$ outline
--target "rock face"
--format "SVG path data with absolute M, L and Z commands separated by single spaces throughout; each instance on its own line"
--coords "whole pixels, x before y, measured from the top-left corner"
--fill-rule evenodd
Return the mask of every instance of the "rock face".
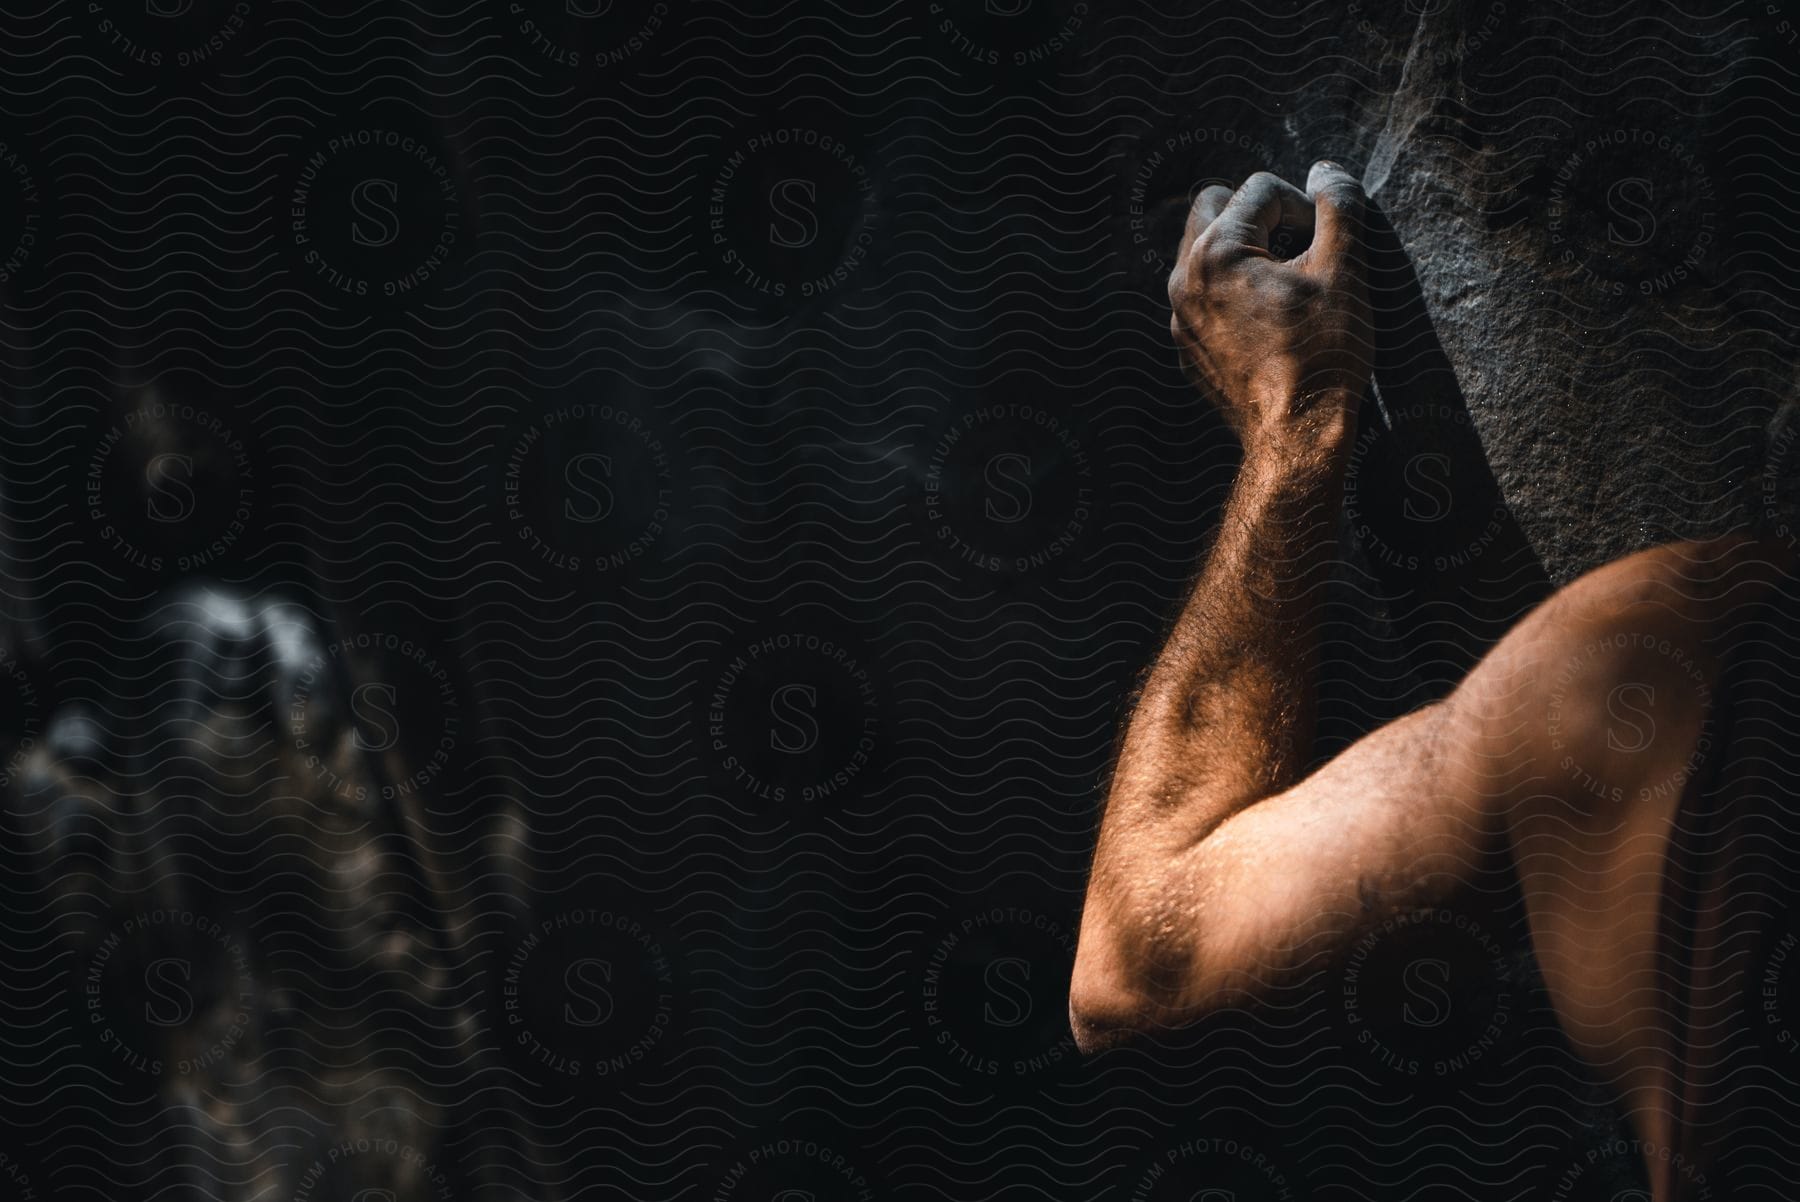
M 1793 240 L 1782 203 L 1751 203 L 1787 174 L 1766 155 L 1780 118 L 1760 90 L 1800 66 L 1745 19 L 1693 24 L 1651 7 L 1618 21 L 1509 12 L 1499 4 L 1427 12 L 1416 26 L 1385 121 L 1374 140 L 1361 142 L 1367 182 L 1419 270 L 1430 320 L 1447 353 L 1506 503 L 1554 581 L 1655 542 L 1733 529 L 1763 518 L 1760 480 L 1773 459 L 1769 428 L 1776 408 L 1793 397 L 1792 290 L 1785 277 Z
M 1169 253 L 1198 189 L 1331 156 L 1359 170 L 1376 205 L 1367 252 L 1382 341 L 1345 492 L 1345 561 L 1324 679 L 1326 749 L 1438 692 L 1547 588 L 1637 547 L 1751 524 L 1786 532 L 1800 455 L 1793 361 L 1800 35 L 1776 7 L 1456 0 L 1116 5 L 1064 0 L 739 9 L 642 1 L 370 7 L 342 20 L 206 1 L 0 16 L 0 292 L 6 641 L 0 650 L 8 1042 L 0 1050 L 0 1181 L 43 1198 L 652 1198 L 1349 1196 L 1612 1197 L 1636 1183 L 1605 1096 L 1570 1058 L 1541 1002 L 1516 906 L 1399 920 L 1293 1007 L 1209 1026 L 1168 1056 L 1080 1061 L 1067 1035 L 1064 997 L 1098 794 L 1124 699 L 1188 583 L 1235 469 L 1236 450 L 1179 374 L 1165 336 Z M 1421 970 L 1449 1008 L 1419 1023 Z
M 1416 271 L 1425 309 L 1422 321 L 1405 312 L 1405 287 L 1390 292 L 1390 332 L 1400 344 L 1433 338 L 1448 358 L 1460 397 L 1431 398 L 1466 407 L 1505 504 L 1551 579 L 1559 582 L 1633 548 L 1764 520 L 1764 469 L 1787 470 L 1769 429 L 1778 409 L 1794 397 L 1791 170 L 1775 146 L 1799 65 L 1791 25 L 1768 5 L 1742 5 L 1704 21 L 1687 20 L 1666 7 L 1423 2 L 1349 6 L 1346 15 L 1276 22 L 1230 60 L 1242 74 L 1173 68 L 1165 101 L 1203 134 L 1181 164 L 1208 182 L 1227 182 L 1259 162 L 1299 179 L 1310 156 L 1334 156 L 1358 168 Z

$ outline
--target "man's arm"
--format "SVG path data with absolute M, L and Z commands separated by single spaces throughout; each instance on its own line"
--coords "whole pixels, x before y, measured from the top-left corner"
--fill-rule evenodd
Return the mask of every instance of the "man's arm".
M 1118 982 L 1145 976 L 1145 955 L 1159 962 L 1175 995 L 1191 972 L 1192 896 L 1166 876 L 1168 869 L 1245 807 L 1295 783 L 1306 763 L 1313 734 L 1318 612 L 1332 555 L 1345 454 L 1369 364 L 1369 315 L 1358 249 L 1364 199 L 1349 174 L 1322 162 L 1310 174 L 1306 196 L 1270 174 L 1254 175 L 1235 194 L 1209 187 L 1196 204 L 1170 283 L 1175 338 L 1243 444 L 1244 460 L 1209 559 L 1146 683 L 1124 739 L 1100 836 L 1071 1000 L 1077 1033 L 1091 1038 L 1122 1009 L 1141 1010 L 1156 999 L 1123 997 Z M 1278 261 L 1266 249 L 1277 225 L 1314 228 L 1313 244 L 1295 260 Z
M 1657 835 L 1681 791 L 1641 789 L 1644 781 L 1679 780 L 1700 736 L 1707 692 L 1680 675 L 1674 645 L 1696 663 L 1733 590 L 1716 583 L 1727 562 L 1756 556 L 1737 543 L 1681 544 L 1642 553 L 1583 577 L 1517 625 L 1445 700 L 1384 726 L 1302 780 L 1311 739 L 1318 614 L 1354 400 L 1367 376 L 1367 314 L 1353 252 L 1361 195 L 1341 171 L 1315 167 L 1307 197 L 1269 177 L 1255 177 L 1226 202 L 1221 188 L 1202 195 L 1171 285 L 1176 337 L 1244 444 L 1244 462 L 1214 548 L 1129 721 L 1100 833 L 1071 985 L 1071 1023 L 1084 1049 L 1184 1022 L 1267 989 L 1368 927 L 1414 906 L 1437 904 L 1470 880 L 1502 839 L 1528 853 L 1534 829 L 1549 824 L 1553 850 L 1565 849 L 1569 829 L 1590 830 L 1607 851 L 1658 864 L 1656 844 L 1620 844 L 1621 812 L 1596 797 L 1632 798 L 1631 821 Z M 1567 918 L 1582 934 L 1569 961 L 1583 966 L 1559 992 L 1573 1014 L 1579 990 L 1618 992 L 1632 974 L 1608 968 L 1622 949 L 1649 946 L 1592 921 L 1596 888 L 1633 901 L 1611 863 L 1568 875 L 1564 898 L 1527 876 L 1535 927 Z M 1608 737 L 1607 705 L 1624 688 L 1659 736 L 1624 755 Z M 1281 264 L 1262 249 L 1273 226 L 1317 220 L 1313 246 L 1298 259 Z M 1570 758 L 1601 779 L 1602 791 L 1558 764 Z M 1558 726 L 1555 689 L 1571 694 Z
M 1193 843 L 1251 801 L 1293 783 L 1305 761 L 1313 731 L 1312 680 L 1316 666 L 1319 607 L 1333 550 L 1345 455 L 1353 433 L 1354 412 L 1369 373 L 1369 313 L 1358 250 L 1364 199 L 1356 182 L 1340 169 L 1320 163 L 1310 175 L 1308 196 L 1266 172 L 1250 178 L 1235 195 L 1209 188 L 1196 205 L 1170 284 L 1173 334 L 1244 445 L 1243 463 L 1208 561 L 1147 681 L 1118 762 L 1115 798 L 1179 800 L 1180 821 L 1163 824 L 1173 839 Z M 1280 224 L 1315 228 L 1312 245 L 1294 261 L 1277 261 L 1267 251 L 1270 233 Z

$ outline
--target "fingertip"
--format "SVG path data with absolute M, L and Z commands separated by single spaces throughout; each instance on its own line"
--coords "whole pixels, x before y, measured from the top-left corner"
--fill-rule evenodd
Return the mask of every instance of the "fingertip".
M 1309 196 L 1316 200 L 1322 194 L 1334 200 L 1362 199 L 1362 188 L 1360 182 L 1346 167 L 1333 160 L 1321 159 L 1314 163 L 1309 171 L 1306 190 Z
M 1196 201 L 1202 211 L 1216 217 L 1230 200 L 1235 190 L 1230 187 L 1218 184 L 1203 187 Z
M 1360 259 L 1359 247 L 1366 233 L 1366 222 L 1370 211 L 1365 191 L 1356 176 L 1338 162 L 1326 159 L 1314 163 L 1308 175 L 1307 191 L 1315 206 L 1318 217 L 1313 243 L 1303 257 L 1309 269 L 1335 272 L 1348 268 L 1354 270 Z
M 1233 195 L 1233 189 L 1215 184 L 1202 189 L 1191 206 L 1186 224 L 1182 250 L 1186 250 L 1193 242 L 1221 214 Z

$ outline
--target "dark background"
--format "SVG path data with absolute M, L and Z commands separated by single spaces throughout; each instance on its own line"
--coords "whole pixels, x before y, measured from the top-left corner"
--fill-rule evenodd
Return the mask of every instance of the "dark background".
M 1792 475 L 1795 25 L 1761 0 L 1691 15 L 1672 5 L 1482 3 L 1118 5 L 1052 0 L 761 5 L 641 0 L 372 4 L 338 15 L 290 3 L 55 3 L 0 18 L 6 681 L 4 1178 L 13 1197 L 294 1199 L 1611 1198 L 1635 1180 L 1607 1102 L 1546 1017 L 1512 897 L 1382 932 L 1285 1004 L 1198 1029 L 1184 1048 L 1079 1060 L 1066 1032 L 1066 981 L 1105 767 L 1130 689 L 1200 562 L 1237 450 L 1177 368 L 1163 288 L 1175 236 L 1199 187 L 1335 156 L 1363 175 L 1379 210 L 1369 264 L 1384 340 L 1349 482 L 1320 752 L 1444 690 L 1502 627 L 1555 583 L 1637 546 L 1751 523 L 1786 531 L 1776 499 Z

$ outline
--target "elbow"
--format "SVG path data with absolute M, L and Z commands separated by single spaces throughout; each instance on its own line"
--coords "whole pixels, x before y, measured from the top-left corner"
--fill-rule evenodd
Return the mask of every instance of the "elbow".
M 1076 1045 L 1082 1053 L 1091 1054 L 1126 1044 L 1172 1025 L 1173 1011 L 1166 1001 L 1160 1000 L 1145 958 L 1112 939 L 1096 938 L 1093 931 L 1085 931 L 1079 943 L 1069 991 L 1069 1024 Z
M 1069 1023 L 1075 1045 L 1081 1053 L 1090 1055 L 1129 1044 L 1158 1042 L 1229 1007 L 1226 993 L 1173 993 L 1147 988 L 1143 982 L 1132 980 L 1111 981 L 1103 983 L 1083 982 L 1078 976 L 1071 986 L 1069 1002 Z
M 1106 921 L 1100 908 L 1092 906 L 1083 918 L 1069 990 L 1069 1023 L 1076 1047 L 1089 1054 L 1141 1040 L 1154 1040 L 1200 1020 L 1229 1004 L 1233 994 L 1226 979 L 1213 968 L 1198 939 L 1155 939 L 1139 923 Z
M 1072 983 L 1069 1001 L 1069 1022 L 1075 1044 L 1081 1053 L 1090 1055 L 1128 1043 L 1143 1033 L 1147 1026 L 1142 1011 L 1120 1003 L 1122 999 L 1117 993 L 1078 983 Z

